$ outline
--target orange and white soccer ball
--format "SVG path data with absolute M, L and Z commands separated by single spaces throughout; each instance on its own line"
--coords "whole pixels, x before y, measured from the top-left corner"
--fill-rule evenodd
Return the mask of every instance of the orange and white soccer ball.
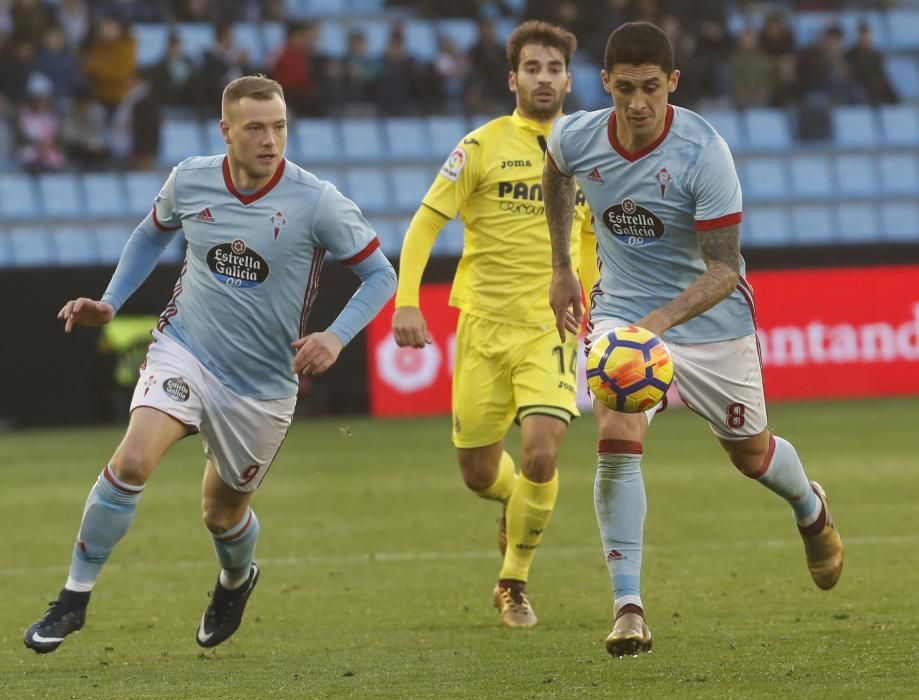
M 634 325 L 614 328 L 593 342 L 587 359 L 586 374 L 588 385 L 595 398 L 613 410 L 629 413 L 638 413 L 652 408 L 662 401 L 672 381 L 674 369 L 672 358 L 664 342 L 651 331 Z

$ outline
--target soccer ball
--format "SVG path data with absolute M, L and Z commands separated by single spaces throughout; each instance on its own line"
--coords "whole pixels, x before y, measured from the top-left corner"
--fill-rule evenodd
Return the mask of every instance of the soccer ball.
M 588 385 L 595 398 L 613 410 L 629 413 L 638 413 L 654 407 L 664 398 L 672 380 L 674 370 L 671 355 L 661 339 L 646 329 L 633 325 L 614 328 L 593 342 L 587 361 L 586 374 Z

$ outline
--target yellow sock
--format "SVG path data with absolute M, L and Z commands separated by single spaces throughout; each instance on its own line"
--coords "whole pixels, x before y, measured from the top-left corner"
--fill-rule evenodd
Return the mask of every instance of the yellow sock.
M 531 481 L 521 474 L 506 509 L 508 544 L 500 578 L 527 581 L 529 568 L 552 512 L 557 498 L 559 483 L 557 471 L 549 482 L 539 483 Z
M 517 477 L 514 462 L 512 458 L 507 452 L 503 452 L 499 463 L 498 474 L 495 482 L 487 488 L 481 491 L 476 492 L 479 496 L 485 499 L 498 501 L 507 504 L 514 490 Z

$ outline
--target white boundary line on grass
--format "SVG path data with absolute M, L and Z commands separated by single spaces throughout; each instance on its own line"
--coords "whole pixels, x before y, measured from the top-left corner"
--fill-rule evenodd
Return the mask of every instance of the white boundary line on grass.
M 497 550 L 438 552 L 434 551 L 365 553 L 344 555 L 310 555 L 291 557 L 257 559 L 262 566 L 335 565 L 373 563 L 415 563 L 429 561 L 446 561 L 492 559 L 500 558 Z M 672 549 L 697 551 L 702 550 L 722 550 L 757 547 L 779 548 L 800 545 L 800 539 L 782 539 L 752 540 L 738 542 L 708 542 L 700 543 L 646 544 L 643 550 L 653 552 L 664 552 Z M 876 535 L 844 537 L 844 543 L 848 546 L 866 546 L 884 544 L 905 544 L 919 541 L 919 534 L 902 535 Z M 540 558 L 584 556 L 601 556 L 602 551 L 599 546 L 579 547 L 550 547 L 540 550 Z M 67 573 L 67 565 L 0 568 L 0 577 L 7 577 L 37 574 Z M 146 570 L 163 568 L 162 560 L 153 562 L 114 563 L 107 565 L 106 569 Z M 215 567 L 215 563 L 211 558 L 205 557 L 197 561 L 178 561 L 170 564 L 177 568 Z

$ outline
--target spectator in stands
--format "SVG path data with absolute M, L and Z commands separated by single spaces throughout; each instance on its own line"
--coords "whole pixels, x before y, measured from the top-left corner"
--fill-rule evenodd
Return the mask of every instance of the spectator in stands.
M 72 96 L 79 83 L 83 80 L 74 51 L 67 45 L 65 34 L 59 25 L 54 24 L 47 28 L 42 38 L 42 46 L 36 57 L 35 64 L 35 69 L 49 78 L 53 87 L 53 97 L 58 98 L 68 98 Z
M 278 54 L 269 62 L 271 76 L 283 87 L 287 104 L 298 116 L 316 116 L 322 113 L 318 92 L 318 84 L 320 73 L 320 60 L 317 55 L 316 48 L 319 36 L 319 26 L 314 23 L 295 23 L 288 24 L 285 43 Z
M 196 68 L 194 64 L 186 54 L 179 34 L 171 33 L 168 38 L 165 53 L 160 61 L 150 69 L 150 78 L 161 104 L 173 106 L 187 106 L 197 102 L 195 78 Z
M 783 13 L 779 11 L 773 11 L 766 16 L 765 22 L 759 36 L 759 47 L 769 57 L 771 68 L 770 86 L 771 90 L 770 104 L 777 107 L 785 106 L 793 101 L 797 86 L 797 59 L 795 53 L 795 37 L 792 29 Z
M 54 109 L 53 98 L 53 85 L 47 77 L 39 73 L 34 73 L 28 78 L 26 102 L 20 106 L 17 116 L 17 159 L 24 169 L 30 172 L 39 172 L 51 170 L 60 170 L 66 163 L 59 144 L 60 121 Z
M 872 104 L 885 104 L 898 102 L 899 98 L 896 91 L 890 82 L 887 76 L 882 55 L 875 47 L 871 27 L 866 23 L 861 23 L 858 29 L 858 37 L 856 43 L 846 54 L 846 58 L 852 78 L 860 84 L 864 89 L 868 99 Z
M 53 23 L 53 16 L 50 9 L 39 0 L 14 0 L 10 9 L 10 16 L 12 23 L 12 33 L 14 37 L 26 39 L 34 45 L 38 44 L 47 28 Z
M 798 61 L 799 91 L 804 100 L 812 102 L 818 101 L 833 104 L 863 103 L 867 101 L 867 96 L 863 88 L 852 80 L 843 49 L 843 32 L 839 26 L 831 25 L 825 29 L 821 36 L 802 51 Z
M 348 33 L 347 46 L 347 51 L 343 61 L 345 86 L 349 109 L 353 109 L 357 111 L 366 111 L 369 105 L 377 102 L 378 92 L 378 80 L 381 70 L 381 62 L 369 54 L 366 36 L 361 31 L 353 30 Z
M 68 161 L 81 170 L 89 170 L 97 168 L 104 164 L 110 155 L 107 140 L 108 131 L 105 109 L 93 99 L 88 86 L 80 86 L 74 93 L 70 108 L 63 117 L 60 133 L 60 142 Z
M 399 116 L 413 112 L 415 107 L 415 87 L 422 78 L 415 60 L 406 50 L 404 34 L 400 27 L 395 26 L 391 29 L 387 45 L 382 56 L 379 82 L 382 87 L 378 94 L 380 110 L 385 116 Z
M 440 35 L 437 41 L 437 52 L 433 62 L 434 73 L 437 77 L 445 109 L 449 113 L 464 112 L 464 90 L 469 70 L 469 65 L 466 56 L 458 50 L 454 42 L 448 36 Z
M 247 51 L 236 46 L 232 25 L 225 23 L 218 26 L 215 44 L 207 49 L 203 57 L 199 83 L 199 101 L 205 111 L 212 112 L 220 105 L 224 86 L 236 79 L 252 72 L 250 57 Z M 220 116 L 216 114 L 209 116 Z
M 696 42 L 691 64 L 686 72 L 693 74 L 698 98 L 716 100 L 725 97 L 729 91 L 728 61 L 732 47 L 732 38 L 728 35 L 726 27 L 721 21 L 711 18 L 704 18 L 697 21 L 695 27 Z
M 113 111 L 125 98 L 132 88 L 136 64 L 136 40 L 126 32 L 126 28 L 120 20 L 113 16 L 106 16 L 99 19 L 94 27 L 95 33 L 88 46 L 84 58 L 84 70 L 92 88 L 94 97 L 108 109 Z
M 695 105 L 699 95 L 698 78 L 692 70 L 684 70 L 692 65 L 695 39 L 683 30 L 683 23 L 679 17 L 673 14 L 664 14 L 659 21 L 659 26 L 670 40 L 674 53 L 674 67 L 681 70 L 678 90 L 670 95 L 669 100 L 671 104 L 691 108 Z M 596 64 L 602 65 L 605 43 L 608 38 L 607 30 L 603 29 L 602 36 L 603 45 Z M 624 20 L 606 26 L 619 26 Z
M 753 28 L 747 27 L 741 33 L 737 40 L 737 45 L 730 55 L 729 64 L 732 94 L 734 107 L 743 109 L 751 107 L 761 107 L 769 104 L 772 91 L 771 86 L 772 70 L 769 57 L 759 48 L 757 32 Z
M 112 119 L 112 134 L 113 154 L 132 169 L 139 170 L 151 170 L 155 167 L 158 150 L 161 122 L 160 105 L 150 80 L 145 75 L 134 73 L 131 77 L 131 84 L 125 97 L 115 110 Z
M 23 101 L 26 95 L 27 81 L 33 70 L 36 52 L 35 45 L 27 39 L 14 36 L 0 51 L 0 94 L 14 106 Z
M 57 10 L 57 20 L 63 31 L 69 46 L 75 50 L 82 46 L 89 32 L 91 24 L 91 16 L 85 0 L 61 0 Z
M 478 40 L 471 48 L 469 55 L 470 72 L 466 89 L 466 101 L 471 112 L 478 114 L 495 114 L 508 111 L 513 107 L 509 105 L 508 78 L 509 69 L 504 45 L 497 40 L 494 21 L 487 19 L 480 19 L 478 23 Z

